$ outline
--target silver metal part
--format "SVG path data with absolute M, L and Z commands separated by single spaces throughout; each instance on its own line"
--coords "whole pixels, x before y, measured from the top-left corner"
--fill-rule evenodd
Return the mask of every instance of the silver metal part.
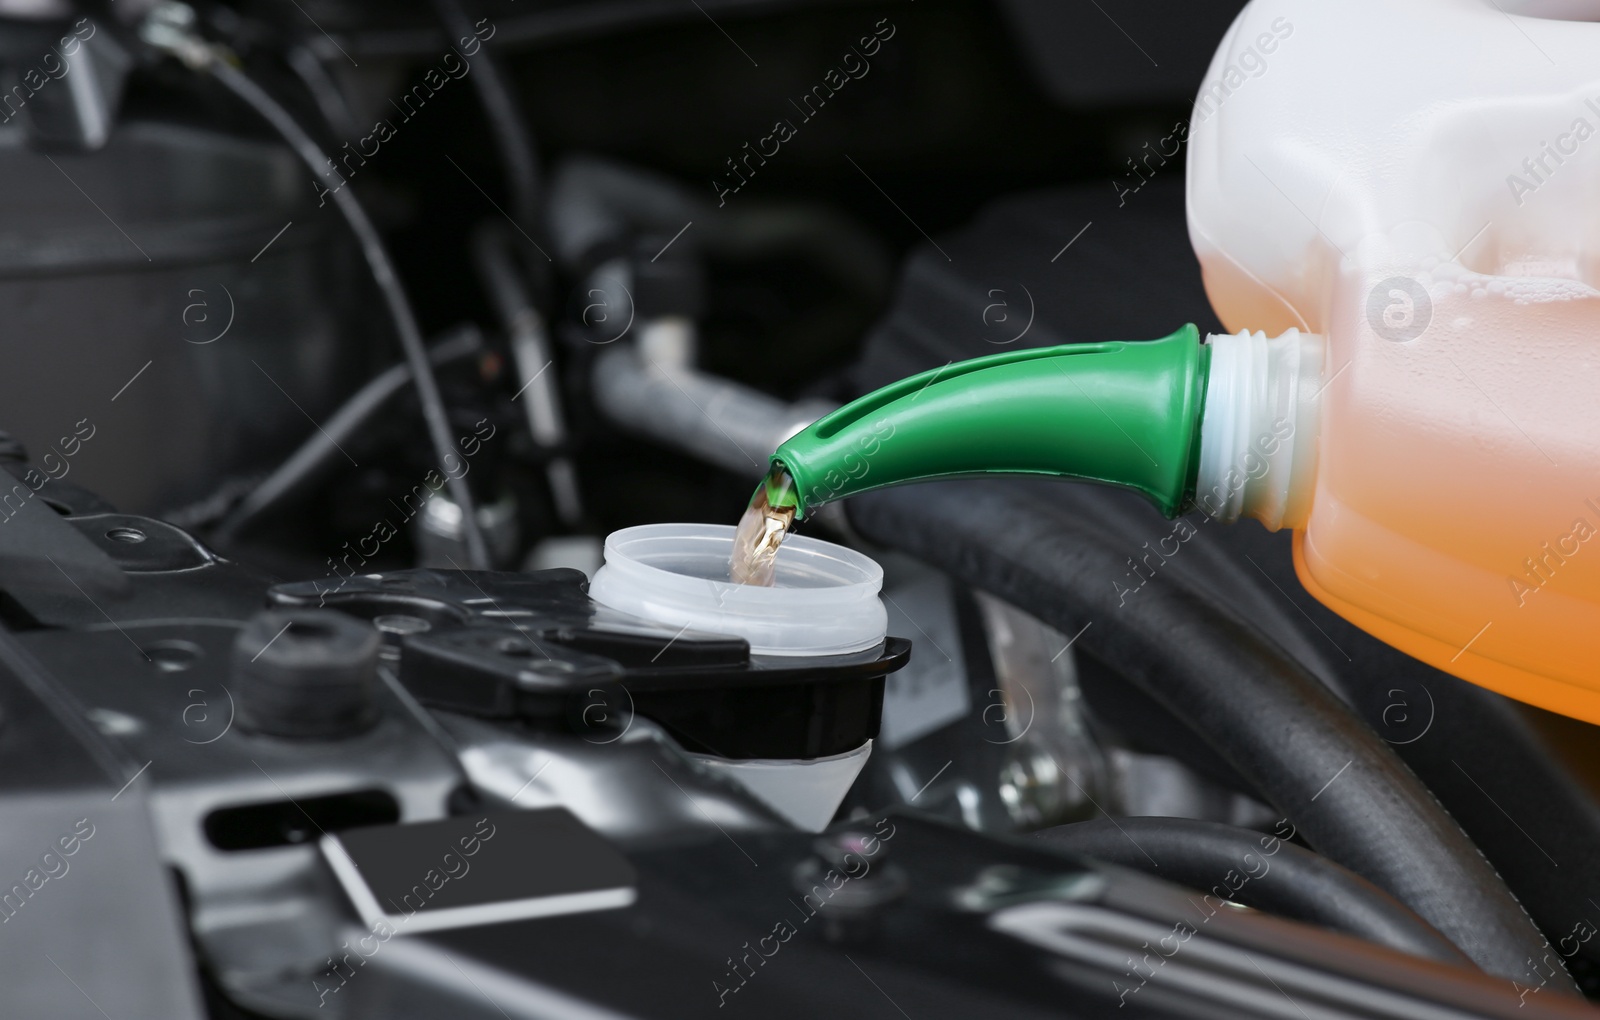
M 416 545 L 418 566 L 439 569 L 455 569 L 466 566 L 468 559 L 461 507 L 440 490 L 429 497 L 412 523 L 413 537 Z M 508 564 L 515 558 L 519 542 L 516 501 L 508 491 L 494 501 L 481 503 L 478 508 L 478 521 L 496 565 Z
M 882 558 L 892 631 L 913 638 L 918 648 L 910 665 L 887 679 L 877 759 L 868 769 L 887 780 L 872 792 L 989 832 L 1030 831 L 1100 816 L 1160 815 L 1210 820 L 1251 827 L 1269 827 L 1278 817 L 1262 803 L 1213 783 L 1174 758 L 1131 750 L 1094 721 L 1079 685 L 1074 635 L 1062 634 L 1015 607 L 982 593 L 973 593 L 994 680 L 981 683 L 966 645 L 976 634 L 959 624 L 958 594 L 944 575 L 892 553 Z
M 595 399 L 605 415 L 624 427 L 686 451 L 724 469 L 756 478 L 765 473 L 768 457 L 784 441 L 836 406 L 824 401 L 785 402 L 747 386 L 681 364 L 673 365 L 657 360 L 630 345 L 618 344 L 597 358 L 593 376 Z
M 1087 719 L 1071 647 L 1073 640 L 1009 604 L 983 593 L 976 593 L 998 685 L 991 710 L 1003 711 L 1012 755 L 1002 774 L 1001 797 L 1019 827 L 1031 829 L 1090 817 L 1105 800 L 1106 764 Z
M 518 381 L 514 401 L 521 404 L 533 441 L 544 450 L 560 450 L 567 438 L 560 387 L 545 321 L 534 305 L 510 251 L 510 240 L 505 230 L 497 226 L 480 229 L 473 237 L 473 249 L 478 268 L 508 335 Z M 583 512 L 573 464 L 565 454 L 555 454 L 546 462 L 546 475 L 558 518 L 570 527 L 582 521 Z
M 353 917 L 315 848 L 322 829 L 307 809 L 316 798 L 374 792 L 392 799 L 402 823 L 445 818 L 450 795 L 466 782 L 458 762 L 395 699 L 387 683 L 374 692 L 381 720 L 367 732 L 340 740 L 291 740 L 245 732 L 235 719 L 237 687 L 228 668 L 239 623 L 219 620 L 213 624 L 128 623 L 105 631 L 106 667 L 54 674 L 85 707 L 139 723 L 107 735 L 131 761 L 149 763 L 136 779 L 150 810 L 161 860 L 181 876 L 192 934 L 211 971 L 235 1001 L 275 1016 L 325 1016 L 311 982 L 338 950 L 338 932 Z M 207 822 L 215 812 L 260 806 L 293 823 L 285 837 L 229 850 L 214 843 Z M 142 683 L 129 683 L 122 662 L 129 639 L 142 648 L 185 652 L 154 661 Z M 50 642 L 81 642 L 80 633 L 35 634 L 34 646 L 48 651 Z
M 459 747 L 459 759 L 479 796 L 496 805 L 523 809 L 564 806 L 595 830 L 620 842 L 701 831 L 712 825 L 728 832 L 788 829 L 790 824 L 733 780 L 693 763 L 657 725 L 636 715 L 617 737 L 602 740 L 545 733 L 521 733 L 465 716 L 435 712 Z

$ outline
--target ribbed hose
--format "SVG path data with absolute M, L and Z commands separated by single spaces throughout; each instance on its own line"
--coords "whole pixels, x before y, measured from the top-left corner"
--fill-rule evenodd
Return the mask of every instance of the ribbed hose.
M 1293 844 L 1247 829 L 1208 821 L 1163 817 L 1128 817 L 1115 820 L 1101 819 L 1059 826 L 1034 833 L 1033 837 L 1054 847 L 1115 864 L 1267 912 L 1350 934 L 1403 952 L 1457 966 L 1473 968 L 1472 962 L 1455 946 L 1403 904 L 1349 869 Z
M 1126 557 L 1104 545 L 1052 502 L 1050 485 L 1009 482 L 953 482 L 889 489 L 853 498 L 847 505 L 851 524 L 868 540 L 915 555 L 958 579 L 1021 607 L 1068 634 L 1083 632 L 1078 644 L 1138 685 L 1185 723 L 1292 822 L 1317 851 L 1363 876 L 1410 907 L 1488 972 L 1522 983 L 1577 991 L 1565 973 L 1546 979 L 1533 963 L 1551 968 L 1548 943 L 1475 845 L 1390 748 L 1319 682 L 1262 636 L 1221 609 L 1157 578 L 1143 587 L 1137 603 L 1123 607 L 1114 583 L 1126 577 Z
M 395 326 L 406 359 L 411 368 L 429 437 L 452 499 L 462 510 L 463 531 L 470 567 L 489 570 L 492 565 L 478 516 L 476 501 L 463 477 L 448 470 L 448 460 L 457 457 L 447 414 L 418 325 L 402 285 L 381 238 L 352 191 L 346 185 L 331 190 L 331 197 L 354 233 Z M 242 72 L 220 58 L 205 65 L 214 78 L 268 121 L 320 181 L 327 170 L 327 159 L 315 141 L 279 103 Z

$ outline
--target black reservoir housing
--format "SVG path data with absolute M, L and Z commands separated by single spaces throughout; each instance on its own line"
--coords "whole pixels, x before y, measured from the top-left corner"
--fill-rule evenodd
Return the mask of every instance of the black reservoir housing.
M 848 655 L 800 657 L 754 656 L 744 638 L 675 629 L 598 605 L 588 597 L 586 577 L 579 571 L 563 568 L 523 574 L 415 569 L 353 576 L 338 583 L 302 582 L 272 587 L 271 603 L 282 608 L 329 608 L 374 621 L 390 643 L 401 683 L 423 705 L 476 716 L 587 731 L 624 726 L 637 714 L 658 722 L 691 751 L 736 759 L 808 759 L 846 753 L 876 736 L 880 724 L 885 676 L 909 662 L 911 642 L 890 636 L 879 647 Z

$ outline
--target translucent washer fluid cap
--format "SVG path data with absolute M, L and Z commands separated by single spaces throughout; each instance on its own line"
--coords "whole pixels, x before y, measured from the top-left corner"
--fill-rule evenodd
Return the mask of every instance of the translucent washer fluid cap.
M 724 524 L 655 524 L 623 529 L 606 537 L 603 564 L 591 584 L 590 595 L 599 604 L 671 627 L 741 637 L 750 643 L 752 655 L 825 656 L 872 650 L 884 641 L 887 630 L 887 613 L 879 597 L 883 570 L 872 558 L 841 546 L 805 536 L 790 536 L 776 554 L 774 587 L 733 584 L 728 575 L 736 528 Z

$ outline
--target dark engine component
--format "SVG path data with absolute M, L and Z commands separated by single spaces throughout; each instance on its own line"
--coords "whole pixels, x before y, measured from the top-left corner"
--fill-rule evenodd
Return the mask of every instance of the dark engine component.
M 413 570 L 351 577 L 330 594 L 319 581 L 274 587 L 272 600 L 286 606 L 326 606 L 372 620 L 401 638 L 399 680 L 425 705 L 484 718 L 599 726 L 605 718 L 623 726 L 636 712 L 662 724 L 688 749 L 734 759 L 827 757 L 855 749 L 878 733 L 884 675 L 906 664 L 911 642 L 891 637 L 881 650 L 823 660 L 752 656 L 744 640 L 679 631 L 595 605 L 585 595 L 586 578 L 574 569 L 527 575 Z
M 275 1016 L 336 1005 L 347 1018 L 497 1015 L 696 1015 L 721 1006 L 767 1016 L 872 1015 L 883 999 L 929 1016 L 1056 1015 L 1062 1001 L 1084 1016 L 1136 1004 L 1141 1015 L 1184 1015 L 1199 1000 L 1242 1016 L 1278 1016 L 1281 996 L 1313 999 L 1331 1015 L 1408 1017 L 1438 1007 L 1483 1016 L 1568 1015 L 1557 998 L 1523 1004 L 1511 985 L 1194 896 L 1154 880 L 903 816 L 856 819 L 820 843 L 783 829 L 745 795 L 680 759 L 664 768 L 673 793 L 721 820 L 647 828 L 606 823 L 602 804 L 578 809 L 622 847 L 639 875 L 638 900 L 626 908 L 413 935 L 360 926 L 314 843 L 337 832 L 483 812 L 470 758 L 492 722 L 551 761 L 569 761 L 564 743 L 601 750 L 595 768 L 629 768 L 643 742 L 667 751 L 671 738 L 647 736 L 651 712 L 686 739 L 713 745 L 747 729 L 758 754 L 795 739 L 782 715 L 763 731 L 737 692 L 788 691 L 774 702 L 838 698 L 832 687 L 865 692 L 875 708 L 884 671 L 905 663 L 909 643 L 894 638 L 880 653 L 804 670 L 749 659 L 738 640 L 672 634 L 589 604 L 575 571 L 525 575 L 422 571 L 362 576 L 315 608 L 316 584 L 279 585 L 216 556 L 178 529 L 141 516 L 92 514 L 62 520 L 99 544 L 130 584 L 111 621 L 85 593 L 22 592 L 10 612 L 19 633 L 0 636 L 6 739 L 71 740 L 83 748 L 85 776 L 111 791 L 82 808 L 84 832 L 63 821 L 62 855 L 76 834 L 86 867 L 98 861 L 87 841 L 133 826 L 145 848 L 127 848 L 73 888 L 87 894 L 138 857 L 153 877 L 140 891 L 175 918 L 176 890 L 154 864 L 159 855 L 177 874 L 205 969 L 233 999 Z M 99 899 L 93 913 L 54 915 L 51 930 L 106 947 L 138 904 L 118 894 Z M 182 1001 L 184 949 L 175 941 L 145 943 Z M 43 889 L 16 888 L 7 904 L 8 923 L 46 915 Z M 585 711 L 622 696 L 638 704 L 637 734 Z M 48 940 L 8 949 L 8 965 L 35 958 Z M 595 983 L 595 958 L 628 978 Z M 875 733 L 876 711 L 856 714 L 853 724 Z M 73 978 L 101 993 L 113 975 Z M 144 809 L 158 822 L 155 835 L 139 827 Z M 172 1005 L 166 1016 L 194 1015 L 192 1005 Z
M 32 151 L 18 133 L 0 130 L 0 175 L 7 181 L 6 224 L 0 239 L 0 300 L 9 311 L 0 324 L 0 400 L 8 410 L 5 424 L 39 459 L 50 453 L 53 476 L 93 476 L 97 488 L 119 505 L 142 512 L 176 507 L 206 495 L 219 476 L 264 468 L 286 451 L 310 414 L 320 417 L 359 376 L 365 358 L 346 339 L 365 330 L 351 298 L 366 287 L 333 220 L 321 217 L 292 155 L 267 142 L 188 124 L 136 121 L 122 124 L 101 150 L 91 155 Z M 76 424 L 97 429 L 82 445 L 61 446 Z

